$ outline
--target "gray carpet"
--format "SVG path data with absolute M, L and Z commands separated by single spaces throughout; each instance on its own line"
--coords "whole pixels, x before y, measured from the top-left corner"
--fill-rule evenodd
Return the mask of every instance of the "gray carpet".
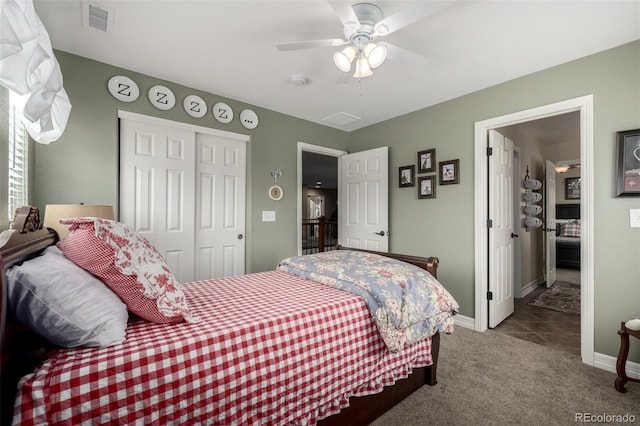
M 495 331 L 479 333 L 458 326 L 453 335 L 442 335 L 440 361 L 438 371 L 438 383 L 435 387 L 424 386 L 372 424 L 377 426 L 394 425 L 568 425 L 576 423 L 576 413 L 589 413 L 593 415 L 634 415 L 636 424 L 640 424 L 640 383 L 627 383 L 628 392 L 624 394 L 618 393 L 614 388 L 615 373 L 610 372 L 583 364 L 578 356 L 518 339 Z

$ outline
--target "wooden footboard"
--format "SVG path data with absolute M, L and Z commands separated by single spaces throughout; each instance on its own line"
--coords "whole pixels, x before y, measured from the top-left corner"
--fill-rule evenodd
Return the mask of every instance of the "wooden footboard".
M 417 256 L 383 252 L 361 249 L 351 248 L 339 245 L 335 248 L 338 250 L 349 250 L 362 251 L 377 254 L 406 262 L 412 264 L 428 271 L 433 277 L 437 278 L 437 270 L 439 263 L 439 259 L 436 257 L 428 257 L 428 258 Z
M 412 373 L 407 378 L 397 381 L 393 386 L 385 387 L 383 391 L 379 393 L 361 397 L 355 397 L 350 399 L 350 405 L 339 413 L 322 420 L 318 422 L 318 425 L 326 426 L 333 425 L 337 426 L 347 424 L 351 426 L 369 424 L 392 408 L 411 394 L 426 384 L 432 386 L 437 383 L 437 379 L 436 375 L 440 341 L 440 334 L 437 334 L 432 337 L 432 352 L 433 364 L 429 366 L 414 369 Z
M 398 381 L 392 386 L 384 388 L 381 393 L 350 399 L 350 405 L 339 413 L 322 420 L 318 424 L 323 426 L 332 425 L 368 425 L 418 389 L 426 384 L 433 386 L 437 384 L 437 366 L 440 344 L 440 334 L 435 334 L 432 338 L 432 345 L 431 349 L 433 364 L 429 366 L 414 369 L 412 373 L 406 378 Z M 370 252 L 410 263 L 428 271 L 437 279 L 437 270 L 440 260 L 436 257 L 423 258 L 423 257 L 350 248 L 338 245 L 337 250 L 353 250 Z

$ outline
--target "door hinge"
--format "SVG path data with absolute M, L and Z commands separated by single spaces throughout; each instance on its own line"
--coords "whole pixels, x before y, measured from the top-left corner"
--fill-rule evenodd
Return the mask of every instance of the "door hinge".
M 487 156 L 492 156 L 493 154 L 493 148 L 491 147 L 487 147 L 486 153 L 487 151 Z
M 492 219 L 488 219 L 487 222 L 487 226 L 488 228 L 492 228 L 493 224 L 493 223 Z
M 487 294 L 487 300 L 493 300 L 493 293 L 490 291 L 488 291 Z

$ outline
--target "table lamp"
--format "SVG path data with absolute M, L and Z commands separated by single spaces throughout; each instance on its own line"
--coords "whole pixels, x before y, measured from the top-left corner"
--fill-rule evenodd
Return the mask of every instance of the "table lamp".
M 59 219 L 65 219 L 81 217 L 95 217 L 105 219 L 114 219 L 113 207 L 109 205 L 96 205 L 74 204 L 52 204 L 46 206 L 44 218 L 44 227 L 53 228 L 58 234 L 60 240 L 68 235 L 68 225 L 59 224 Z

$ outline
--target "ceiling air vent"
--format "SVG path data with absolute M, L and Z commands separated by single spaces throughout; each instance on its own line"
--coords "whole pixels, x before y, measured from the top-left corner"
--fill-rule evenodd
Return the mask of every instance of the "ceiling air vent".
M 89 4 L 89 27 L 98 30 L 105 32 L 107 31 L 107 25 L 109 12 L 96 6 Z
M 113 23 L 113 11 L 104 8 L 96 3 L 85 0 L 83 3 L 83 22 L 85 26 L 98 31 L 105 32 L 110 29 Z
M 332 125 L 337 126 L 344 126 L 361 120 L 361 118 L 344 112 L 340 112 L 324 118 L 323 121 Z

